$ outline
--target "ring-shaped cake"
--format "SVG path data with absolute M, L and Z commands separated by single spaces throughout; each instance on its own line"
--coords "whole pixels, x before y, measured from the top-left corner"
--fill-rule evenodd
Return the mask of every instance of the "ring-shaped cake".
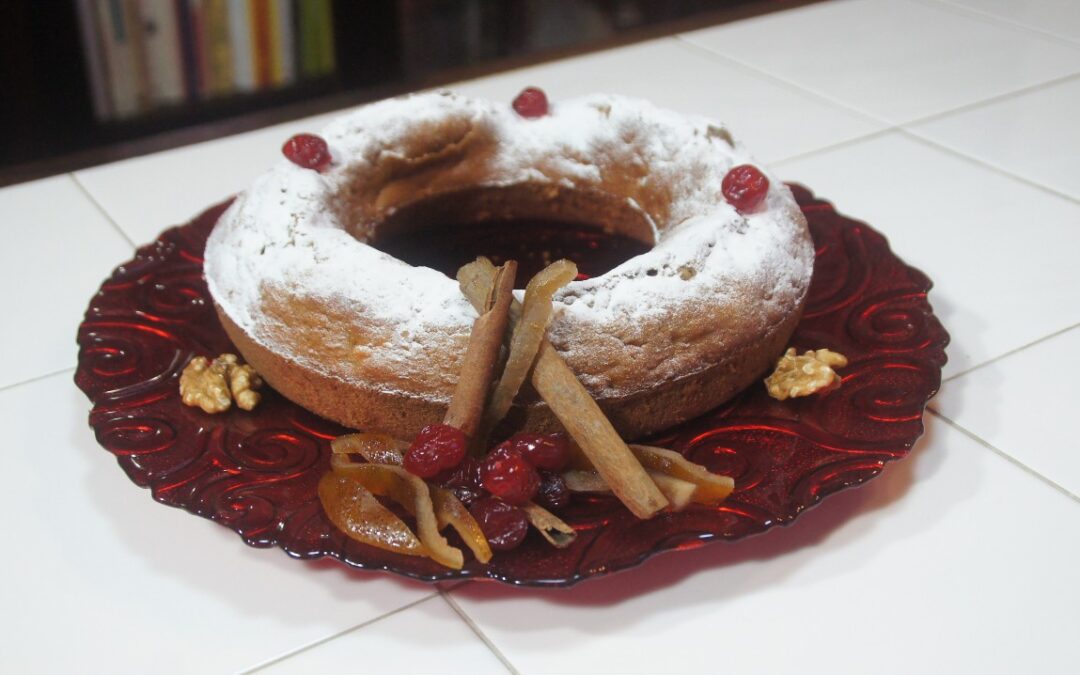
M 761 376 L 785 346 L 799 319 L 811 277 L 814 252 L 804 218 L 788 189 L 761 166 L 771 185 L 761 205 L 742 214 L 723 198 L 720 182 L 732 167 L 754 161 L 721 124 L 660 109 L 641 100 L 599 94 L 555 103 L 547 116 L 522 118 L 508 106 L 437 91 L 364 106 L 330 124 L 323 134 L 334 160 L 324 171 L 312 171 L 283 159 L 238 198 L 218 222 L 206 246 L 206 278 L 225 330 L 243 355 L 277 391 L 311 411 L 345 425 L 410 437 L 424 425 L 441 420 L 453 390 L 475 313 L 453 280 L 437 270 L 409 265 L 369 245 L 381 231 L 438 224 L 533 218 L 587 223 L 640 240 L 652 247 L 600 276 L 572 282 L 556 295 L 548 338 L 625 438 L 633 438 L 687 420 L 720 404 Z M 542 430 L 558 425 L 548 408 L 529 391 L 522 392 L 507 425 Z

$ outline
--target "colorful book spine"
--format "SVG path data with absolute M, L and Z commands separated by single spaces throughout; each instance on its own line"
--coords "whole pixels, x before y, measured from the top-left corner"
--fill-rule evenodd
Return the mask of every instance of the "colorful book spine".
M 193 40 L 193 48 L 196 70 L 198 74 L 198 98 L 208 98 L 212 93 L 212 85 L 208 50 L 207 45 L 207 35 L 204 10 L 202 0 L 187 0 L 187 11 L 190 16 Z
M 172 105 L 182 102 L 186 97 L 180 31 L 175 13 L 173 0 L 139 0 L 138 6 L 140 26 L 143 34 L 142 42 L 149 85 L 149 100 L 152 105 Z
M 296 30 L 294 12 L 294 6 L 292 0 L 274 0 L 276 7 L 275 13 L 277 21 L 277 31 L 280 41 L 276 50 L 280 57 L 281 71 L 281 78 L 278 86 L 286 86 L 293 83 L 297 80 L 296 50 L 297 44 Z
M 152 108 L 151 86 L 145 41 L 145 31 L 140 17 L 138 0 L 123 0 L 124 19 L 131 45 L 134 70 L 136 97 L 139 111 L 144 111 Z
M 257 88 L 262 89 L 271 86 L 272 82 L 270 13 L 270 0 L 248 0 L 250 22 L 252 38 L 252 53 L 255 66 L 254 69 Z
M 318 23 L 321 36 L 319 43 L 319 75 L 325 75 L 332 74 L 336 69 L 336 50 L 332 0 L 313 0 L 318 10 Z
M 271 0 L 267 3 L 268 11 L 269 38 L 270 85 L 276 88 L 287 85 L 295 80 L 295 69 L 293 61 L 294 51 L 294 32 L 292 26 L 292 6 L 290 0 Z
M 188 0 L 174 0 L 174 12 L 179 30 L 181 50 L 183 79 L 186 99 L 191 102 L 199 99 L 201 88 L 196 31 L 192 15 L 189 9 Z
M 334 71 L 333 0 L 74 0 L 85 57 L 87 78 L 94 115 L 98 120 L 125 119 L 150 109 L 232 94 L 284 87 L 301 80 L 324 76 Z
M 234 91 L 233 59 L 229 25 L 229 13 L 226 0 L 202 0 L 202 20 L 210 93 L 215 96 L 226 96 Z
M 77 0 L 77 14 L 92 107 L 95 119 L 102 121 L 109 119 L 112 115 L 112 109 L 107 68 L 102 42 L 102 35 L 98 28 L 97 11 L 93 0 Z
M 133 116 L 140 111 L 140 107 L 134 48 L 129 29 L 123 0 L 99 0 L 97 4 L 99 29 L 101 31 L 104 60 L 108 73 L 109 89 L 113 118 L 125 118 Z
M 237 91 L 244 92 L 250 92 L 255 90 L 257 85 L 256 80 L 252 40 L 251 23 L 248 0 L 229 0 L 228 5 L 229 34 L 232 48 L 234 85 Z
M 335 65 L 331 0 L 296 0 L 296 6 L 298 33 L 298 51 L 299 72 L 303 78 L 314 78 L 333 73 Z

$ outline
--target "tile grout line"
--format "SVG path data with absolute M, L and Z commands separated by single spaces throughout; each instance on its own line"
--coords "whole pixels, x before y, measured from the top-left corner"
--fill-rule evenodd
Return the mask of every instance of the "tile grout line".
M 746 72 L 765 79 L 808 98 L 837 107 L 866 121 L 892 128 L 899 125 L 890 121 L 879 118 L 871 113 L 853 107 L 848 103 L 833 98 L 823 93 L 810 89 L 790 80 L 694 42 L 683 34 L 675 34 L 674 38 L 676 43 L 688 50 L 735 67 Z M 877 132 L 888 130 L 883 128 Z
M 909 121 L 895 124 L 881 119 L 783 78 L 696 43 L 681 34 L 674 35 L 676 43 L 691 51 L 738 67 L 749 73 L 763 77 L 779 85 L 887 126 L 879 130 L 775 161 L 770 164 L 780 167 L 787 163 L 857 144 L 896 132 L 905 137 L 958 157 L 1007 177 L 1062 198 L 1075 202 L 1080 201 L 1071 196 L 961 152 L 940 144 L 919 134 L 908 127 L 951 115 L 967 112 L 1008 99 L 1025 95 L 1080 78 L 1080 73 L 1074 73 L 999 94 Z M 1074 324 L 1015 348 L 943 380 L 947 382 L 1077 328 L 1080 324 Z M 926 0 L 944 4 L 941 0 Z
M 1080 71 L 1038 83 L 1033 84 L 1011 91 L 994 95 L 978 101 L 965 104 L 951 109 L 930 114 L 901 123 L 898 127 L 907 128 L 939 120 L 939 119 L 976 110 L 981 107 L 987 106 L 1034 93 L 1040 90 L 1060 85 L 1070 81 L 1080 79 Z
M 912 0 L 925 6 L 932 7 L 958 15 L 973 19 L 979 19 L 1003 27 L 1018 29 L 1049 39 L 1067 46 L 1078 47 L 1080 43 L 1071 38 L 1060 35 L 999 15 L 990 12 L 944 0 Z
M 473 620 L 450 596 L 450 595 L 440 587 L 439 594 L 442 598 L 453 610 L 469 627 L 474 633 L 489 649 L 496 657 L 507 669 L 513 675 L 520 675 L 520 671 L 517 670 Z M 464 584 L 459 584 L 453 588 L 459 587 Z
M 927 410 L 936 417 L 968 438 L 1042 482 L 1074 501 L 1080 504 L 1080 497 L 1063 486 L 993 445 L 976 434 L 932 407 L 928 406 Z
M 298 655 L 375 623 L 438 597 L 439 593 L 435 592 L 383 614 L 303 646 L 295 650 L 271 659 L 249 669 L 240 671 L 240 675 L 249 675 L 260 671 Z
M 23 380 L 0 386 L 0 392 L 4 392 L 11 389 L 37 382 L 43 380 L 66 373 L 73 373 L 76 369 L 75 365 L 67 367 Z
M 952 381 L 960 377 L 976 371 L 1044 342 L 1067 333 L 1072 330 L 1080 328 L 1080 322 L 1063 328 L 1019 346 L 1009 350 L 990 359 L 949 376 L 943 380 L 943 383 Z
M 98 201 L 78 178 L 74 172 L 68 172 L 68 176 L 80 191 L 84 194 L 118 234 L 134 249 L 138 249 L 136 245 L 107 211 L 102 204 Z
M 769 166 L 780 167 L 787 163 L 802 160 L 817 155 L 855 145 L 867 141 L 871 141 L 884 136 L 901 131 L 900 127 L 889 127 L 860 136 L 844 140 L 819 148 L 800 153 L 781 159 L 769 162 Z
M 907 121 L 895 122 L 879 118 L 871 113 L 852 107 L 849 103 L 838 100 L 762 69 L 696 43 L 685 37 L 685 33 L 673 36 L 677 44 L 683 45 L 690 50 L 740 68 L 749 73 L 759 76 L 795 92 L 842 109 L 873 123 L 885 125 L 882 129 L 772 162 L 770 164 L 778 165 L 783 162 L 806 158 L 813 155 L 884 135 L 892 131 L 899 131 L 911 137 L 929 141 L 908 127 L 954 114 L 967 112 L 1017 96 L 1021 96 L 1058 85 L 1080 77 L 1080 71 L 1063 76 L 994 95 Z M 931 142 L 935 146 L 973 160 L 998 172 L 1072 201 L 1077 199 L 1046 186 L 1013 174 L 942 145 Z
M 915 131 L 901 126 L 896 129 L 900 134 L 909 139 L 961 159 L 969 163 L 991 171 L 999 175 L 1021 183 L 1045 193 L 1065 200 L 1075 204 L 1080 204 L 1080 198 L 1061 192 L 1056 189 L 1020 175 L 1012 173 L 1008 170 L 961 151 L 942 144 L 934 140 L 921 135 Z

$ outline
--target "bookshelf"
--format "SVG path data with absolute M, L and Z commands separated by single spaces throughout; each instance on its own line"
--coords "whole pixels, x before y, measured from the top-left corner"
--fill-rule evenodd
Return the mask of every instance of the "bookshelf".
M 0 185 L 174 146 L 503 69 L 810 2 L 814 0 L 56 0 L 5 0 L 0 3 L 0 86 L 0 122 L 8 132 L 0 135 Z
M 192 105 L 233 96 L 279 90 L 331 77 L 336 72 L 332 0 L 74 0 L 94 120 L 100 123 L 136 118 L 159 110 Z

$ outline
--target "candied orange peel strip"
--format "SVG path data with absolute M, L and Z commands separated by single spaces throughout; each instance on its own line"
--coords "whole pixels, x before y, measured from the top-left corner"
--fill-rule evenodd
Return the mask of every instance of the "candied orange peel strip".
M 577 276 L 577 266 L 571 261 L 564 259 L 551 264 L 539 272 L 529 281 L 526 287 L 519 317 L 514 322 L 507 360 L 485 413 L 482 428 L 489 433 L 505 417 L 535 361 L 553 313 L 553 294 Z M 460 272 L 467 280 L 473 273 L 465 266 Z
M 734 480 L 730 477 L 712 473 L 700 465 L 690 461 L 677 452 L 662 448 L 631 443 L 630 449 L 646 469 L 695 484 L 697 488 L 694 497 L 694 502 L 713 506 L 727 497 L 734 490 Z
M 379 464 L 402 465 L 404 454 L 408 447 L 408 443 L 387 434 L 363 432 L 359 432 L 338 437 L 331 441 L 331 451 L 336 454 L 360 454 L 368 463 Z
M 427 553 L 435 562 L 454 569 L 462 569 L 464 562 L 463 554 L 459 549 L 452 547 L 440 533 L 429 488 L 423 480 L 400 467 L 390 465 L 351 462 L 347 456 L 339 453 L 330 457 L 334 475 L 354 480 L 373 494 L 390 498 L 402 506 L 417 520 L 417 535 Z
M 405 523 L 377 500 L 373 494 L 357 481 L 334 472 L 328 472 L 322 476 L 318 485 L 318 495 L 325 512 L 332 523 L 349 537 L 362 543 L 393 552 L 415 556 L 427 556 L 427 550 Z
M 671 510 L 678 511 L 692 503 L 713 506 L 724 500 L 733 490 L 735 481 L 730 477 L 711 473 L 707 469 L 684 458 L 681 454 L 667 449 L 631 443 L 629 447 L 671 503 Z M 608 492 L 610 488 L 605 481 L 588 463 L 584 456 L 578 454 L 573 463 L 574 469 L 564 472 L 563 476 L 569 490 L 577 492 Z
M 650 470 L 648 474 L 669 502 L 668 511 L 681 511 L 694 501 L 699 487 L 691 482 Z M 611 489 L 605 480 L 594 470 L 571 469 L 562 474 L 565 483 L 570 492 L 603 493 L 610 493 Z
M 451 491 L 433 486 L 428 486 L 439 531 L 450 525 L 457 531 L 479 562 L 486 563 L 491 559 L 492 551 L 478 524 L 469 511 Z M 408 446 L 406 442 L 386 434 L 361 432 L 338 437 L 331 442 L 331 449 L 336 455 L 359 454 L 369 463 L 401 466 L 404 452 Z M 338 459 L 337 466 L 348 466 L 352 463 L 345 463 Z
M 478 523 L 462 502 L 449 490 L 443 488 L 431 487 L 431 496 L 440 529 L 449 525 L 455 529 L 472 552 L 477 560 L 482 563 L 488 563 L 493 555 L 489 544 Z

